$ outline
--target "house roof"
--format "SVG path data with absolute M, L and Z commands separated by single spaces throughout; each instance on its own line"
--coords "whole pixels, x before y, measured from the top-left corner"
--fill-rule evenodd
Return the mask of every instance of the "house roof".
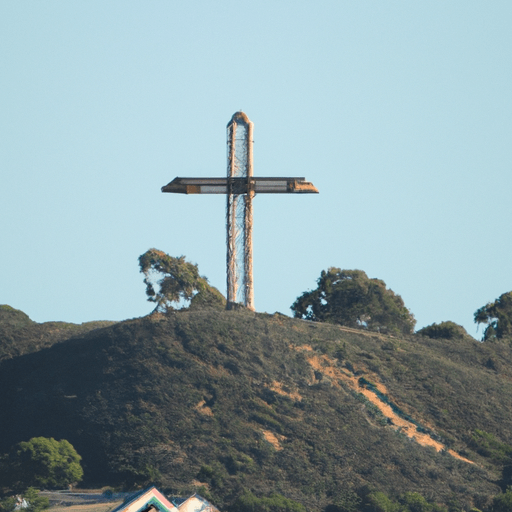
M 185 499 L 175 499 L 173 503 L 168 500 L 156 487 L 152 486 L 133 495 L 122 504 L 112 511 L 113 512 L 211 512 L 219 512 L 217 508 L 199 495 L 195 494 Z
M 178 507 L 179 512 L 219 512 L 217 508 L 215 507 L 209 502 L 198 494 L 194 494 L 187 499 L 182 503 Z
M 137 493 L 132 496 L 126 501 L 111 512 L 148 512 L 152 509 L 155 509 L 159 512 L 178 512 L 178 508 L 171 503 L 156 487 L 152 486 Z

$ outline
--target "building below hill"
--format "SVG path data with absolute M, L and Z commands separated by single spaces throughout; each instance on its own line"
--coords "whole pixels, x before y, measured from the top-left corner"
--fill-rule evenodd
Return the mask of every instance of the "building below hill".
M 197 494 L 195 494 L 185 499 L 167 499 L 156 487 L 152 486 L 136 493 L 125 500 L 126 501 L 111 512 L 219 512 L 217 508 Z

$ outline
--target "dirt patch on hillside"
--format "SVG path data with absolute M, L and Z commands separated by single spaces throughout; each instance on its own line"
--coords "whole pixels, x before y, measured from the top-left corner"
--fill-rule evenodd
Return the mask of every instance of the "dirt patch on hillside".
M 282 441 L 287 438 L 284 436 L 277 434 L 272 433 L 271 431 L 265 430 L 266 431 L 262 431 L 264 437 L 266 441 L 270 443 L 277 451 L 279 451 L 283 449 L 280 443 L 280 441 Z
M 295 401 L 300 401 L 302 400 L 302 396 L 296 391 L 287 390 L 283 389 L 283 384 L 277 381 L 273 381 L 272 385 L 268 387 L 273 391 L 283 396 L 285 396 Z
M 312 347 L 307 345 L 299 347 L 295 347 L 296 350 L 302 350 L 309 353 L 306 357 L 313 370 L 317 371 L 329 378 L 333 386 L 339 389 L 342 383 L 349 386 L 354 391 L 364 396 L 374 405 L 379 409 L 382 414 L 391 424 L 396 429 L 421 445 L 435 448 L 437 452 L 446 451 L 453 457 L 468 463 L 473 464 L 473 462 L 461 456 L 452 450 L 448 450 L 444 444 L 432 438 L 428 433 L 420 432 L 416 424 L 405 419 L 395 412 L 394 408 L 383 400 L 377 393 L 368 387 L 360 385 L 361 375 L 356 376 L 347 369 L 336 366 L 336 360 L 331 359 L 327 356 L 313 353 Z M 386 388 L 382 383 L 376 381 L 376 374 L 371 375 L 372 385 L 380 394 L 385 395 L 389 398 Z
M 210 407 L 206 406 L 205 404 L 206 404 L 205 400 L 201 400 L 195 407 L 198 412 L 204 415 L 208 416 L 213 417 L 213 412 Z

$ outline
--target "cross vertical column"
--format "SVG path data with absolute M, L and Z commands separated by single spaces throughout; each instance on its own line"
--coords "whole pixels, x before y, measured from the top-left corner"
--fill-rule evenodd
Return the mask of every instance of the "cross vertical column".
M 227 126 L 227 202 L 226 213 L 227 235 L 227 308 L 232 309 L 237 304 L 241 304 L 250 309 L 254 310 L 252 267 L 252 200 L 254 193 L 252 181 L 253 171 L 253 157 L 252 144 L 253 124 L 243 112 L 236 112 Z
M 236 302 L 237 291 L 236 252 L 236 214 L 237 198 L 234 193 L 235 182 L 229 178 L 236 176 L 237 171 L 236 167 L 235 150 L 236 124 L 232 123 L 227 126 L 228 141 L 227 139 L 228 147 L 227 200 L 226 215 L 227 237 L 227 308 L 230 309 L 232 304 Z
M 255 194 L 253 180 L 253 123 L 249 121 L 248 125 L 247 134 L 247 191 L 245 195 L 245 238 L 244 245 L 245 249 L 244 260 L 244 275 L 245 297 L 245 305 L 248 309 L 255 310 L 254 303 L 253 272 L 252 237 L 253 221 L 252 200 Z

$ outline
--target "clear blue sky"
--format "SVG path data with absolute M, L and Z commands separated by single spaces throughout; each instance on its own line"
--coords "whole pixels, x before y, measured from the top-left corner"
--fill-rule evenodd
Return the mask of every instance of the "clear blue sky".
M 241 108 L 255 124 L 254 175 L 301 175 L 318 186 L 319 196 L 257 196 L 254 203 L 254 252 L 255 302 L 257 311 L 290 313 L 289 307 L 301 292 L 314 288 L 322 268 L 362 269 L 401 295 L 418 320 L 417 328 L 449 319 L 461 324 L 477 337 L 473 311 L 512 288 L 512 30 L 511 0 L 479 1 L 256 1 L 26 1 L 0 2 L 0 214 L 2 220 L 0 254 L 0 302 L 22 310 L 38 322 L 57 320 L 79 322 L 103 319 L 118 320 L 146 315 L 152 308 L 146 299 L 137 257 L 152 246 L 198 264 L 201 273 L 225 294 L 225 197 L 162 194 L 159 189 L 177 176 L 224 176 L 226 172 L 226 123 Z

